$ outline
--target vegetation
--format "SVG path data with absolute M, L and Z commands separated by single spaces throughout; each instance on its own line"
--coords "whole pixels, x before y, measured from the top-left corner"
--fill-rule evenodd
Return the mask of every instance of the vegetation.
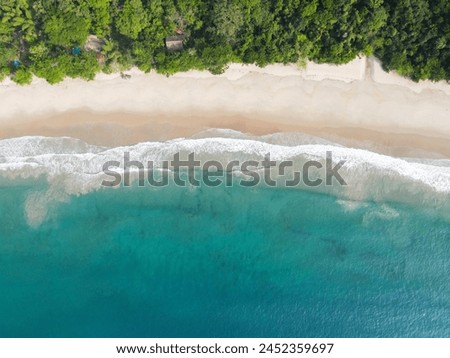
M 15 72 L 13 77 L 12 78 L 15 82 L 21 85 L 26 85 L 31 83 L 32 81 L 32 74 L 29 70 L 24 68 L 20 68 Z
M 168 75 L 179 71 L 191 69 L 207 69 L 214 73 L 222 73 L 229 62 L 255 63 L 262 66 L 272 63 L 304 63 L 307 59 L 322 63 L 343 64 L 358 56 L 374 54 L 381 59 L 386 70 L 394 70 L 413 79 L 450 80 L 450 2 L 446 0 L 0 0 L 0 78 L 10 75 L 13 80 L 21 84 L 30 83 L 32 74 L 46 79 L 49 83 L 57 83 L 67 76 L 91 80 L 100 69 L 105 72 L 122 71 L 135 65 L 145 71 L 155 70 Z M 168 51 L 165 46 L 165 38 L 178 32 L 184 35 L 183 51 Z M 84 48 L 89 35 L 95 35 L 104 44 L 98 49 Z

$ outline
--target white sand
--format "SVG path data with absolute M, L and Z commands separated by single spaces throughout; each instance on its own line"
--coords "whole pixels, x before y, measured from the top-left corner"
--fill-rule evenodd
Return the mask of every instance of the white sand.
M 450 85 L 444 81 L 437 82 L 433 82 L 428 80 L 424 81 L 421 81 L 417 83 L 412 81 L 393 72 L 388 73 L 383 70 L 380 61 L 374 58 L 373 62 L 372 76 L 373 80 L 380 84 L 384 84 L 395 85 L 408 88 L 413 91 L 417 93 L 428 90 L 435 90 L 444 92 L 448 95 L 450 95 Z
M 293 65 L 272 65 L 262 69 L 255 66 L 246 66 L 234 64 L 221 76 L 214 76 L 207 72 L 192 71 L 178 74 L 168 78 L 154 73 L 144 74 L 136 69 L 126 72 L 133 76 L 128 80 L 121 79 L 119 74 L 108 75 L 100 74 L 95 81 L 88 82 L 69 79 L 53 87 L 41 79 L 35 79 L 31 86 L 21 87 L 7 80 L 0 84 L 0 136 L 4 138 L 8 129 L 68 111 L 89 111 L 105 113 L 120 112 L 140 114 L 148 116 L 169 118 L 174 116 L 193 117 L 198 116 L 227 117 L 238 116 L 264 120 L 285 125 L 294 124 L 317 126 L 361 128 L 396 133 L 424 134 L 449 139 L 450 135 L 450 84 L 425 82 L 417 84 L 394 74 L 384 73 L 376 60 L 361 58 L 343 66 L 308 64 L 307 68 L 302 70 Z

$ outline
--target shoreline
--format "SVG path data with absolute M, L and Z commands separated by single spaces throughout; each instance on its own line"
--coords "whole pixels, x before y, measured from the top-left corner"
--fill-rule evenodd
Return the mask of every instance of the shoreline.
M 293 134 L 300 133 L 318 137 L 343 146 L 364 149 L 374 152 L 396 157 L 439 158 L 450 158 L 450 141 L 442 136 L 435 136 L 424 133 L 415 133 L 389 132 L 387 128 L 383 130 L 376 130 L 365 128 L 307 124 L 268 120 L 233 115 L 227 116 L 206 116 L 176 117 L 159 115 L 153 116 L 131 113 L 109 113 L 103 114 L 87 111 L 74 111 L 51 116 L 45 116 L 27 123 L 19 124 L 7 130 L 0 128 L 0 140 L 10 138 L 29 136 L 68 137 L 80 139 L 89 144 L 108 147 L 126 146 L 149 141 L 164 141 L 182 138 L 194 138 L 203 137 L 207 130 L 222 129 L 228 129 L 256 137 L 278 133 Z
M 347 145 L 372 149 L 390 155 L 411 155 L 414 147 L 420 156 L 429 154 L 450 157 L 450 146 L 447 142 L 450 135 L 450 85 L 443 83 L 415 83 L 392 73 L 386 74 L 375 59 L 362 58 L 342 66 L 310 64 L 304 71 L 292 65 L 272 65 L 262 68 L 233 64 L 223 75 L 214 76 L 206 72 L 191 71 L 177 74 L 168 78 L 154 73 L 144 74 L 135 69 L 128 71 L 132 77 L 128 80 L 121 79 L 119 74 L 107 75 L 102 74 L 93 82 L 69 79 L 60 84 L 52 86 L 37 78 L 31 86 L 21 87 L 4 82 L 0 84 L 0 139 L 31 135 L 76 137 L 92 144 L 112 146 L 187 137 L 209 128 L 225 128 L 255 135 L 260 135 L 278 132 L 300 132 L 320 136 Z

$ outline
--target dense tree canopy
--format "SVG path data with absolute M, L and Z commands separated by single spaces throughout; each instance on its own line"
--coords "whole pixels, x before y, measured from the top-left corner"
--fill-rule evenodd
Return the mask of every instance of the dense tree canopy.
M 51 83 L 57 83 L 67 76 L 92 79 L 99 70 L 106 72 L 121 71 L 135 65 L 145 71 L 153 69 L 161 73 L 170 74 L 187 69 L 207 69 L 214 73 L 221 73 L 230 62 L 255 63 L 262 66 L 272 63 L 304 63 L 307 59 L 322 63 L 345 63 L 360 55 L 375 55 L 381 59 L 384 67 L 414 79 L 450 80 L 450 2 L 446 0 L 0 0 L 0 79 L 7 75 L 20 84 L 30 83 L 32 74 L 46 79 Z M 178 33 L 183 35 L 183 51 L 169 51 L 165 45 L 165 38 Z M 88 35 L 95 35 L 102 45 L 99 49 L 87 46 Z

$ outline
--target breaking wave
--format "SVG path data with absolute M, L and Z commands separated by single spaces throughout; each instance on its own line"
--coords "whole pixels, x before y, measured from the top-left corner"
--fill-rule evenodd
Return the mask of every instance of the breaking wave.
M 186 156 L 192 152 L 196 154 L 196 159 L 202 161 L 215 160 L 225 164 L 234 160 L 244 161 L 251 160 L 262 161 L 268 152 L 274 161 L 293 161 L 297 167 L 310 160 L 319 161 L 325 165 L 325 157 L 327 150 L 333 153 L 333 162 L 346 161 L 340 172 L 348 185 L 319 186 L 314 188 L 299 186 L 300 189 L 316 191 L 337 196 L 342 203 L 349 202 L 375 201 L 380 202 L 400 202 L 418 205 L 427 205 L 445 213 L 450 212 L 450 160 L 429 160 L 405 158 L 395 158 L 361 149 L 347 148 L 317 137 L 299 133 L 280 133 L 259 137 L 249 136 L 239 132 L 215 129 L 206 131 L 190 138 L 185 138 L 161 142 L 147 142 L 129 146 L 110 148 L 90 145 L 80 140 L 71 138 L 25 137 L 0 141 L 0 182 L 22 179 L 26 180 L 45 177 L 48 183 L 48 190 L 39 194 L 35 192 L 28 197 L 26 209 L 30 223 L 38 223 L 44 219 L 46 205 L 52 201 L 64 201 L 72 195 L 82 195 L 101 188 L 102 181 L 110 179 L 103 171 L 103 164 L 108 161 L 119 161 L 123 166 L 124 152 L 129 152 L 132 161 L 161 163 L 166 160 L 172 160 L 175 153 Z M 40 214 L 35 214 L 38 206 Z

